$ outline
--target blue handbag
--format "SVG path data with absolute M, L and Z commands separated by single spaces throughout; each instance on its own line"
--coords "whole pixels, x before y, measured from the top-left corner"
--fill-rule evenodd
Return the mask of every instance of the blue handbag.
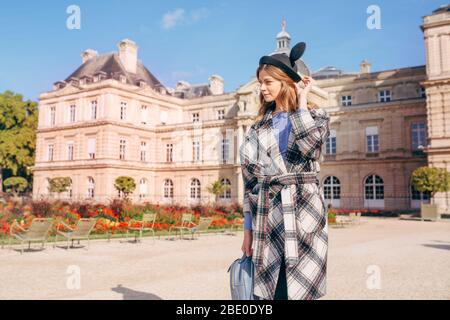
M 236 259 L 231 265 L 228 270 L 230 273 L 230 284 L 231 294 L 232 300 L 258 300 L 258 297 L 253 295 L 254 283 L 254 265 L 251 256 L 247 256 L 244 252 L 243 258 Z

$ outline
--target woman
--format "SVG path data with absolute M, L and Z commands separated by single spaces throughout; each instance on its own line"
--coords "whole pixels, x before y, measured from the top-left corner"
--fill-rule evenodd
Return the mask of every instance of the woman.
M 290 55 L 278 54 L 261 57 L 256 74 L 260 84 L 260 107 L 256 121 L 250 128 L 240 148 L 241 165 L 244 183 L 244 205 L 245 227 L 242 251 L 251 256 L 255 266 L 254 291 L 255 298 L 300 300 L 307 299 L 318 299 L 326 293 L 326 272 L 328 241 L 328 229 L 325 204 L 319 189 L 318 174 L 320 170 L 319 161 L 322 147 L 329 135 L 329 116 L 325 110 L 318 108 L 310 108 L 307 104 L 307 95 L 314 81 L 309 76 L 300 77 L 295 63 L 304 52 L 305 44 L 300 42 L 291 50 Z M 300 88 L 299 82 L 303 82 L 305 89 Z

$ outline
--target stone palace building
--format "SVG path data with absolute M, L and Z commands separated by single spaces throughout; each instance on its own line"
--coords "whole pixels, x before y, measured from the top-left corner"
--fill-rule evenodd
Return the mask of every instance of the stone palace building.
M 232 187 L 218 198 L 220 202 L 243 202 L 243 187 L 238 151 L 244 135 L 254 120 L 258 107 L 259 84 L 256 77 L 233 92 L 224 92 L 224 81 L 219 75 L 212 75 L 207 83 L 194 85 L 180 80 L 175 89 L 167 88 L 138 60 L 138 47 L 133 41 L 126 39 L 118 43 L 118 52 L 100 54 L 90 49 L 82 52 L 82 65 L 63 81 L 56 82 L 52 91 L 42 93 L 39 98 L 39 119 L 33 193 L 34 198 L 50 197 L 47 178 L 70 177 L 73 186 L 62 197 L 75 200 L 86 199 L 102 202 L 121 196 L 113 185 L 118 176 L 132 176 L 137 184 L 132 198 L 136 201 L 185 204 L 214 201 L 216 197 L 207 191 L 207 186 L 218 179 Z M 297 62 L 302 73 L 310 75 L 317 81 L 308 98 L 313 103 L 327 110 L 331 117 L 330 136 L 323 148 L 320 178 L 325 200 L 335 207 L 351 209 L 373 208 L 389 210 L 419 208 L 421 201 L 429 202 L 429 195 L 420 193 L 411 186 L 411 173 L 420 166 L 450 167 L 450 5 L 441 7 L 423 18 L 422 28 L 426 50 L 426 65 L 372 72 L 370 63 L 365 60 L 360 63 L 358 72 L 348 73 L 333 67 L 325 67 L 312 74 L 303 60 Z M 276 52 L 290 52 L 290 36 L 284 29 L 276 36 Z M 435 195 L 444 213 L 450 211 L 449 193 Z

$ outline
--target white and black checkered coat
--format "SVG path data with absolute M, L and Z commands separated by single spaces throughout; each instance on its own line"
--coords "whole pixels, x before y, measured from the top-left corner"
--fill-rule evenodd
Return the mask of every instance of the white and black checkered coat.
M 248 131 L 240 148 L 240 156 L 244 187 L 244 213 L 252 213 L 253 245 L 253 259 L 255 270 L 254 294 L 265 299 L 273 299 L 280 269 L 282 258 L 286 263 L 286 275 L 288 287 L 288 299 L 293 300 L 316 299 L 326 294 L 326 274 L 328 243 L 328 227 L 325 203 L 319 187 L 318 172 L 319 174 L 322 147 L 329 135 L 329 115 L 323 108 L 302 111 L 298 110 L 289 114 L 292 127 L 289 137 L 285 160 L 281 155 L 272 124 L 272 113 L 270 108 L 261 120 L 252 125 Z

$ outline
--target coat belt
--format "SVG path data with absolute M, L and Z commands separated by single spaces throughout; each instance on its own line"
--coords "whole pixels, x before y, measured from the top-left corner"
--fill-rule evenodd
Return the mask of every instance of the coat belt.
M 292 266 L 298 263 L 299 259 L 298 252 L 297 231 L 295 213 L 295 204 L 292 197 L 296 190 L 296 185 L 311 183 L 319 183 L 316 172 L 299 172 L 297 173 L 288 173 L 279 175 L 265 176 L 259 177 L 260 189 L 258 200 L 256 219 L 256 223 L 254 232 L 254 249 L 253 260 L 256 268 L 261 272 L 267 267 L 268 257 L 264 257 L 265 247 L 266 240 L 271 231 L 268 224 L 269 214 L 273 210 L 269 210 L 270 198 L 276 196 L 280 191 L 283 213 L 283 218 L 285 233 L 285 257 L 287 266 Z

